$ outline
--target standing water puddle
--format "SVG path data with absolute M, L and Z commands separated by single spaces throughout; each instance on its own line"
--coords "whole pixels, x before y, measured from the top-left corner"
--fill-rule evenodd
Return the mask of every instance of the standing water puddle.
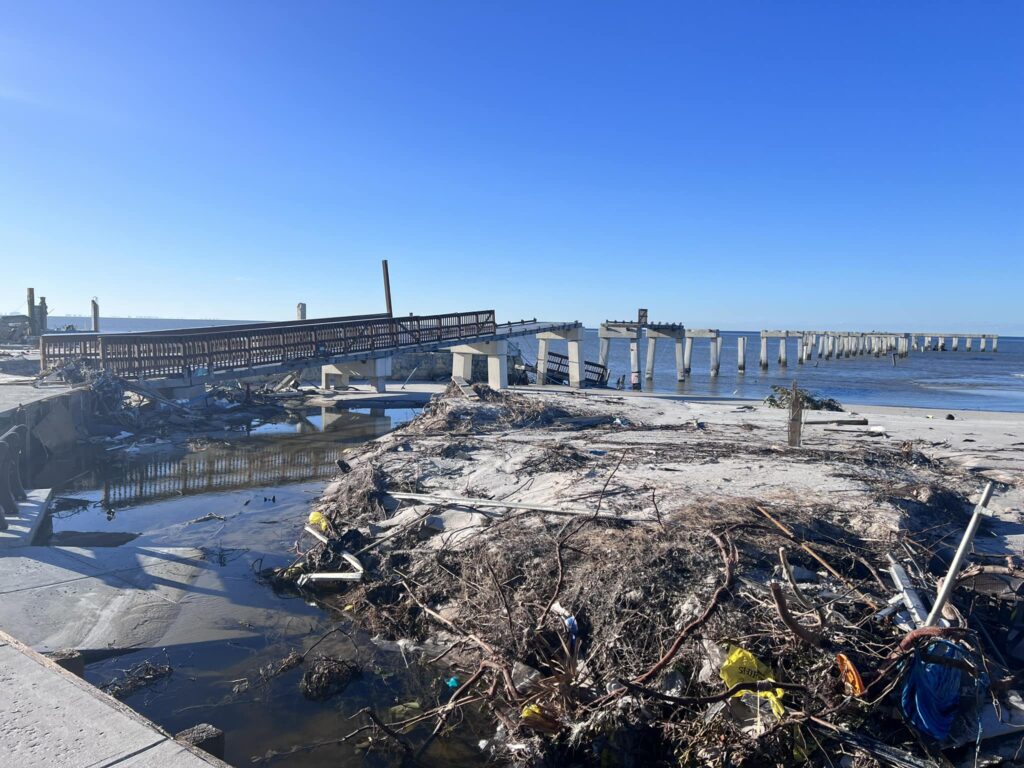
M 265 424 L 231 441 L 203 441 L 154 453 L 106 452 L 87 475 L 58 491 L 61 500 L 52 516 L 52 546 L 193 548 L 202 552 L 196 577 L 181 595 L 159 642 L 145 647 L 85 649 L 88 681 L 101 686 L 144 662 L 172 667 L 171 674 L 121 698 L 125 702 L 173 734 L 198 723 L 210 723 L 226 732 L 225 760 L 233 765 L 304 766 L 397 765 L 403 754 L 391 743 L 369 740 L 369 730 L 341 745 L 336 741 L 366 723 L 354 714 L 369 706 L 386 720 L 389 707 L 423 711 L 446 699 L 444 674 L 390 648 L 381 649 L 351 625 L 345 613 L 326 610 L 293 594 L 277 593 L 256 578 L 259 569 L 286 566 L 293 560 L 300 523 L 328 480 L 337 474 L 337 461 L 347 449 L 385 433 L 415 415 L 415 411 L 312 413 L 299 424 Z M 323 702 L 305 699 L 299 687 L 307 663 L 265 680 L 260 671 L 278 667 L 291 652 L 302 652 L 335 628 L 313 651 L 356 662 L 362 672 L 343 692 Z M 421 760 L 428 765 L 479 765 L 484 758 L 474 744 L 485 733 L 473 734 L 468 726 L 455 737 L 437 740 Z M 433 726 L 431 721 L 409 736 L 413 743 L 421 742 Z M 146 616 L 126 615 L 125 623 L 146 622 Z

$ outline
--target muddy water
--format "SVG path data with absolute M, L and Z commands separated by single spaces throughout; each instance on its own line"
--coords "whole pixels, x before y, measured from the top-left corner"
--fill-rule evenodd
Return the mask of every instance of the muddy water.
M 314 414 L 300 424 L 269 424 L 232 439 L 159 449 L 107 451 L 103 445 L 87 464 L 90 471 L 59 491 L 60 496 L 84 502 L 53 513 L 52 545 L 193 547 L 203 551 L 203 569 L 180 604 L 177 617 L 155 647 L 89 651 L 86 677 L 100 685 L 143 661 L 172 666 L 171 675 L 128 696 L 124 701 L 172 733 L 204 721 L 226 731 L 226 760 L 233 765 L 303 766 L 398 765 L 403 755 L 388 742 L 368 742 L 366 733 L 344 744 L 333 743 L 366 721 L 352 716 L 369 705 L 387 722 L 389 708 L 413 702 L 424 710 L 446 699 L 445 671 L 420 665 L 413 658 L 379 646 L 357 630 L 358 617 L 325 609 L 294 595 L 278 594 L 255 577 L 258 569 L 287 565 L 293 558 L 299 524 L 335 468 L 343 449 L 376 437 L 414 414 L 407 411 L 324 417 Z M 341 628 L 317 646 L 316 650 L 356 661 L 364 672 L 344 692 L 325 702 L 307 701 L 299 691 L 303 665 L 263 683 L 260 670 L 306 648 L 331 629 Z M 483 761 L 475 743 L 488 735 L 467 725 L 455 736 L 437 741 L 423 757 L 425 764 L 476 765 Z M 418 744 L 431 727 L 408 736 Z

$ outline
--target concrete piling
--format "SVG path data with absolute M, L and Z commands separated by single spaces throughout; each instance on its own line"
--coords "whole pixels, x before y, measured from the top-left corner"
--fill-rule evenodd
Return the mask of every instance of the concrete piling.
M 745 372 L 745 367 L 746 345 L 747 340 L 745 336 L 740 335 L 737 340 L 737 371 L 741 374 Z
M 536 384 L 541 385 L 546 384 L 546 376 L 548 364 L 548 339 L 538 337 L 538 351 L 536 365 Z
M 720 360 L 720 343 L 719 339 L 711 338 L 709 347 L 710 353 L 710 372 L 711 376 L 716 376 L 719 374 Z
M 762 333 L 760 340 L 760 348 L 759 365 L 762 370 L 767 370 L 769 366 L 768 363 L 768 338 Z
M 645 380 L 649 381 L 653 380 L 653 376 L 655 363 L 656 349 L 657 339 L 649 335 L 648 333 L 646 355 L 646 359 Z
M 94 333 L 100 331 L 100 322 L 99 307 L 97 299 L 94 297 L 91 301 L 91 307 L 92 329 Z
M 684 373 L 688 375 L 691 371 L 692 353 L 693 339 L 690 337 L 686 337 L 684 341 Z
M 296 320 L 307 320 L 307 308 L 305 303 L 301 302 L 297 304 L 296 313 Z

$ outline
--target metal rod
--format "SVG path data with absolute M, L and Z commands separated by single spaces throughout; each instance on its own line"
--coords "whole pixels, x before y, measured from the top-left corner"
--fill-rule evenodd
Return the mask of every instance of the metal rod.
M 388 263 L 387 259 L 382 259 L 382 265 L 384 286 L 386 303 L 386 312 L 389 317 L 393 317 L 392 301 L 390 284 Z
M 993 483 L 989 482 L 983 491 L 980 499 L 974 510 L 963 537 L 945 578 L 940 591 L 924 625 L 928 627 L 935 626 L 944 606 L 955 588 L 958 573 L 966 557 L 983 515 L 984 510 L 990 500 L 993 490 Z

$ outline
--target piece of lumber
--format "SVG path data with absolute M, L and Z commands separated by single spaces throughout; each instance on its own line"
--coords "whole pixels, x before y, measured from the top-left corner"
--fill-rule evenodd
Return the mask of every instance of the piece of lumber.
M 829 425 L 852 426 L 861 426 L 868 425 L 869 422 L 867 418 L 837 418 L 833 419 L 829 419 L 806 421 L 803 422 L 805 426 L 810 425 Z
M 362 582 L 362 570 L 359 571 L 346 573 L 340 572 L 314 573 L 303 573 L 298 579 L 297 583 L 301 588 L 310 582 Z
M 452 380 L 457 386 L 465 397 L 472 400 L 478 400 L 480 399 L 477 393 L 463 377 L 459 376 L 452 376 Z
M 393 492 L 389 494 L 395 499 L 417 501 L 425 503 L 484 508 L 504 508 L 538 512 L 552 515 L 593 517 L 596 519 L 630 523 L 649 522 L 641 519 L 624 517 L 603 513 L 595 514 L 593 510 L 581 509 L 566 509 L 549 506 L 532 504 L 507 500 L 496 500 L 466 497 L 453 497 L 431 494 L 424 494 L 400 492 Z

